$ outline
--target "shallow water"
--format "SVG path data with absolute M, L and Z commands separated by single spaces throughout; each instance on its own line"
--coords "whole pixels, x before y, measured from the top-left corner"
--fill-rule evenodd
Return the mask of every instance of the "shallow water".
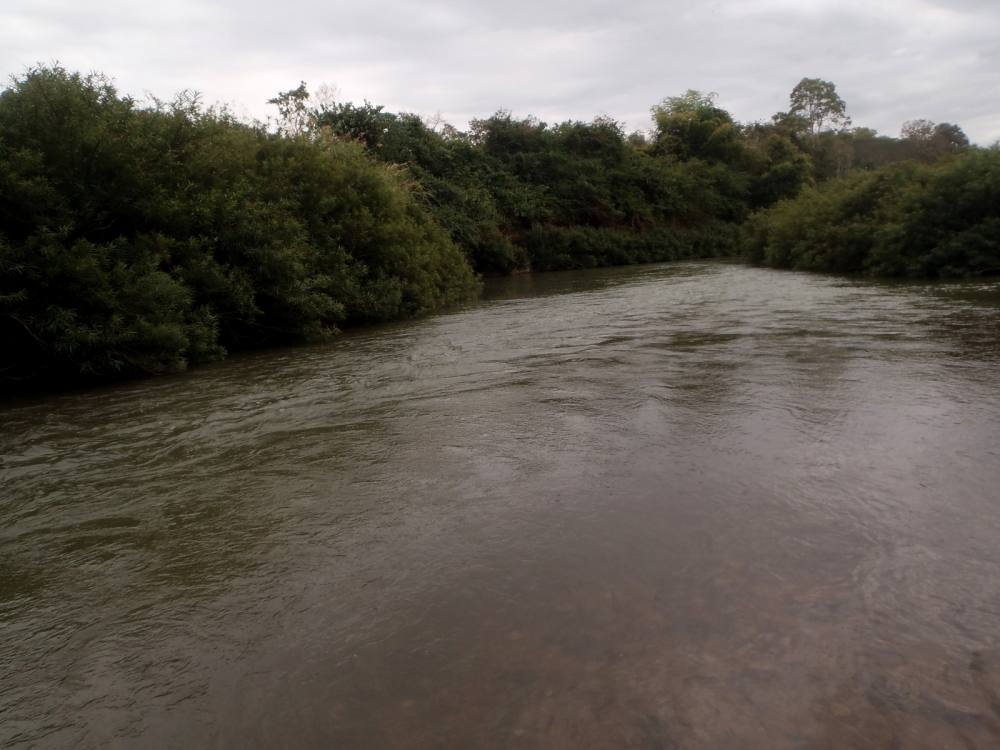
M 519 277 L 490 284 L 488 300 L 467 311 L 345 335 L 330 345 L 241 356 L 186 375 L 0 405 L 0 747 L 578 748 L 994 748 L 1000 746 L 1000 283 L 890 286 L 720 264 L 682 264 Z

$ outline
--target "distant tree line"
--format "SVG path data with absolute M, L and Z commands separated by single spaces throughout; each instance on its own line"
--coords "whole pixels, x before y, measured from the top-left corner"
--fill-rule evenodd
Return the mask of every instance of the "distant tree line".
M 471 123 L 466 131 L 379 106 L 311 98 L 304 84 L 276 96 L 278 127 L 240 121 L 222 109 L 202 106 L 195 95 L 142 105 L 116 91 L 108 79 L 49 66 L 30 69 L 0 95 L 0 381 L 69 380 L 169 371 L 222 357 L 228 351 L 327 337 L 345 325 L 418 315 L 473 299 L 481 275 L 600 266 L 745 253 L 754 261 L 779 266 L 901 274 L 970 274 L 996 271 L 997 151 L 973 149 L 958 126 L 914 120 L 897 140 L 850 126 L 845 105 L 830 82 L 804 78 L 790 96 L 790 108 L 767 123 L 739 124 L 708 94 L 693 90 L 652 107 L 653 128 L 629 134 L 611 118 L 550 124 L 501 112 Z M 865 231 L 885 244 L 857 245 Z
M 869 171 L 856 171 L 842 178 L 804 189 L 799 195 L 754 215 L 745 227 L 745 253 L 748 260 L 773 267 L 890 277 L 933 277 L 952 278 L 1000 274 L 1000 149 L 977 150 L 931 165 L 910 161 Z
M 792 133 L 813 161 L 813 180 L 796 193 L 754 213 L 743 227 L 744 257 L 753 262 L 779 268 L 862 274 L 881 277 L 952 278 L 1000 274 L 1000 148 L 973 149 L 960 126 L 921 119 L 904 122 L 899 139 L 882 136 L 867 128 L 849 129 L 845 108 L 830 83 L 807 78 L 792 92 L 792 109 L 773 118 L 776 129 Z M 810 112 L 813 120 L 839 126 L 835 128 L 808 127 Z M 802 104 L 817 98 L 826 105 Z

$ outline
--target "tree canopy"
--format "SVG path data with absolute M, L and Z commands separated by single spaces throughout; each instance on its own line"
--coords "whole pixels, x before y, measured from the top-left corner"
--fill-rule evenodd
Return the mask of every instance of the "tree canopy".
M 788 116 L 793 119 L 798 118 L 814 137 L 828 130 L 843 129 L 850 126 L 851 118 L 846 115 L 846 102 L 837 94 L 835 85 L 831 82 L 817 78 L 803 78 L 793 89 L 790 95 Z
M 358 144 L 326 138 L 277 137 L 183 98 L 172 104 L 141 108 L 101 76 L 83 76 L 56 67 L 33 69 L 0 95 L 0 327 L 5 345 L 0 355 L 0 375 L 6 379 L 96 377 L 171 370 L 222 356 L 226 350 L 325 337 L 345 323 L 415 315 L 469 298 L 477 286 L 465 257 L 417 200 L 405 175 L 369 158 Z
M 916 119 L 906 124 L 899 140 L 848 126 L 846 107 L 831 82 L 804 78 L 791 94 L 791 108 L 768 123 L 739 124 L 713 94 L 690 90 L 653 106 L 651 131 L 630 133 L 609 117 L 551 123 L 502 111 L 472 121 L 466 131 L 366 102 L 359 104 L 311 96 L 305 82 L 276 95 L 277 127 L 242 122 L 223 109 L 203 106 L 196 94 L 142 104 L 119 93 L 108 78 L 43 66 L 30 69 L 0 93 L 0 377 L 4 382 L 108 377 L 175 370 L 239 349 L 328 337 L 344 326 L 423 314 L 474 298 L 479 274 L 574 268 L 736 254 L 743 245 L 753 260 L 773 265 L 899 275 L 997 273 L 997 153 L 971 148 L 959 126 Z

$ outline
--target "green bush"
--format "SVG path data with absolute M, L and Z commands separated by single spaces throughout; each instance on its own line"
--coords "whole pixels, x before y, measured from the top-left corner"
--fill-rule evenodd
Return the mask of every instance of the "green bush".
M 748 260 L 773 267 L 897 277 L 965 277 L 1000 273 L 1000 150 L 972 150 L 932 165 L 912 163 L 893 165 L 870 172 L 856 173 L 803 192 L 796 198 L 781 202 L 753 216 L 746 226 L 744 250 Z
M 478 283 L 464 256 L 427 211 L 408 175 L 369 157 L 360 145 L 328 138 L 278 137 L 186 99 L 142 109 L 100 76 L 82 76 L 56 67 L 33 69 L 0 95 L 0 327 L 5 345 L 0 356 L 0 376 L 6 379 L 98 377 L 168 371 L 224 356 L 226 350 L 324 337 L 343 324 L 416 315 L 467 300 L 476 293 Z

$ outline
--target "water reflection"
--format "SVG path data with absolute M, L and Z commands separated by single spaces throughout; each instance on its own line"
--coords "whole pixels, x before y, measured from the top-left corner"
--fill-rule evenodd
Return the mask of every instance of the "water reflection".
M 0 743 L 13 746 L 432 747 L 993 747 L 1000 743 L 1000 459 L 1000 309 L 996 285 L 880 285 L 714 264 L 679 265 L 531 276 L 491 282 L 488 300 L 476 308 L 413 323 L 347 334 L 332 345 L 249 355 L 186 375 L 7 405 L 1 435 L 0 658 L 8 675 L 0 686 Z

